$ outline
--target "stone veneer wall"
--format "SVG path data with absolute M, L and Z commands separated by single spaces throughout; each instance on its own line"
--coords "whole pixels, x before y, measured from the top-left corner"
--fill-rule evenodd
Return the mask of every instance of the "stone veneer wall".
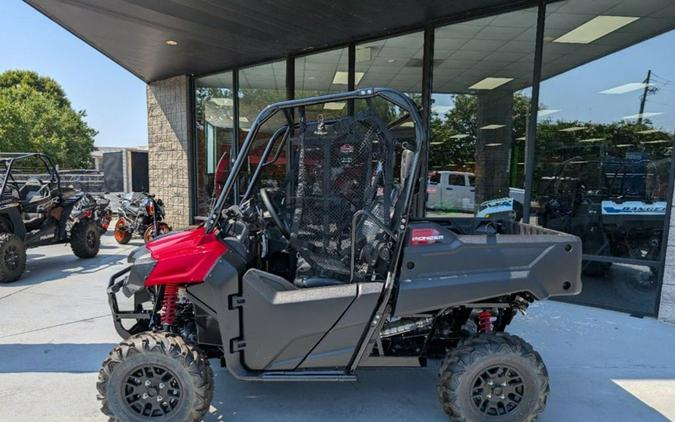
M 667 245 L 662 291 L 660 300 L 659 319 L 670 322 L 675 323 L 675 209 L 671 209 L 671 216 L 669 224 L 670 226 Z
M 147 84 L 148 136 L 148 156 L 150 193 L 154 193 L 157 197 L 162 199 L 166 208 L 166 222 L 175 229 L 185 227 L 190 224 L 190 192 L 191 186 L 188 157 L 189 145 L 188 76 L 179 76 Z

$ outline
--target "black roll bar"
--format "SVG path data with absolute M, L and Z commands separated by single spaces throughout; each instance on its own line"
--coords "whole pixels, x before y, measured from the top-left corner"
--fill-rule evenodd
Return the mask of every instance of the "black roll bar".
M 245 139 L 219 196 L 209 214 L 205 227 L 207 232 L 211 232 L 214 228 L 228 197 L 234 186 L 236 180 L 260 129 L 276 112 L 289 110 L 299 107 L 304 107 L 331 102 L 336 102 L 360 99 L 369 99 L 380 97 L 399 107 L 408 114 L 415 125 L 415 143 L 414 148 L 415 154 L 412 164 L 413 175 L 416 175 L 419 164 L 418 158 L 421 147 L 426 141 L 426 130 L 418 108 L 414 101 L 403 93 L 394 89 L 384 88 L 367 88 L 353 91 L 306 98 L 283 101 L 266 106 L 258 115 L 254 121 Z M 413 177 L 406 180 L 406 185 L 403 191 L 405 204 L 409 204 L 409 199 L 413 192 L 417 177 Z M 407 208 L 403 215 L 409 214 Z M 248 183 L 255 183 L 254 178 Z

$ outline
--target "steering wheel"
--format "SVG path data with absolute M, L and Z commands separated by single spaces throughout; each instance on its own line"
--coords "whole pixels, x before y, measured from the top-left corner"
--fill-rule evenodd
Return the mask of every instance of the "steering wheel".
M 269 194 L 265 188 L 261 188 L 259 192 L 263 203 L 265 207 L 269 213 L 271 218 L 274 223 L 279 229 L 281 233 L 286 239 L 290 239 L 290 230 L 287 225 L 280 217 L 273 202 L 270 197 Z

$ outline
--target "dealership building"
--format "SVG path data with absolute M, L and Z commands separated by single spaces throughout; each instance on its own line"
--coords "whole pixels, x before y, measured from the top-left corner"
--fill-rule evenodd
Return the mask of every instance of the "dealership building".
M 366 0 L 358 2 L 312 1 L 249 2 L 245 1 L 25 0 L 29 4 L 147 83 L 149 189 L 164 200 L 170 222 L 177 227 L 198 223 L 208 212 L 219 162 L 232 160 L 261 107 L 276 101 L 371 87 L 391 87 L 405 92 L 420 105 L 429 133 L 427 178 L 420 178 L 421 192 L 415 207 L 416 214 L 473 213 L 484 201 L 512 197 L 523 220 L 581 236 L 584 249 L 584 292 L 566 300 L 675 322 L 675 229 L 671 231 L 675 108 L 675 0 L 458 1 Z M 360 111 L 345 103 L 330 103 L 307 111 L 308 117 L 329 119 Z M 397 109 L 380 109 L 384 117 L 396 118 Z M 275 128 L 271 124 L 257 136 L 269 137 Z M 248 165 L 257 164 L 255 148 Z M 402 132 L 414 129 L 402 123 Z

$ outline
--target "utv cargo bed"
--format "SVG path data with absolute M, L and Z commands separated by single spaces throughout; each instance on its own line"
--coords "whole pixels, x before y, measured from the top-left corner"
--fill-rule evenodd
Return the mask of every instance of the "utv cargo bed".
M 581 291 L 580 269 L 582 256 L 581 242 L 578 237 L 564 233 L 527 224 L 514 222 L 495 222 L 486 219 L 470 218 L 435 218 L 411 223 L 402 261 L 399 292 L 395 313 L 400 316 L 413 314 L 456 305 L 483 300 L 520 292 L 528 292 L 538 299 L 544 299 L 554 295 L 574 295 Z

